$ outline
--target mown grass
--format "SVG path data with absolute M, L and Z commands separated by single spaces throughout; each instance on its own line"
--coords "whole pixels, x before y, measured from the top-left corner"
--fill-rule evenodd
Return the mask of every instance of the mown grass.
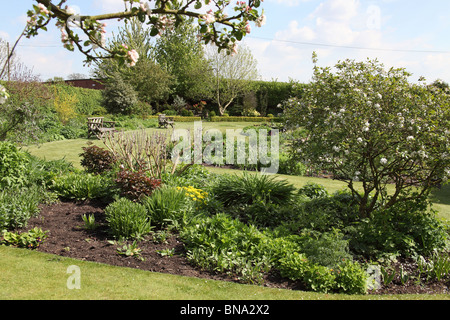
M 135 269 L 77 260 L 24 249 L 0 246 L 0 299 L 5 300 L 420 300 L 450 300 L 450 295 L 357 295 L 327 294 L 271 288 L 254 285 L 249 285 L 151 272 Z M 68 266 L 75 265 L 80 268 L 80 289 L 71 289 L 66 285 L 72 273 L 67 272 Z

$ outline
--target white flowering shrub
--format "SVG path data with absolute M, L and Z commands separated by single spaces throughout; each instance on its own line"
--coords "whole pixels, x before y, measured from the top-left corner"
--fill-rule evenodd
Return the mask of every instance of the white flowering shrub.
M 331 68 L 314 67 L 314 75 L 312 83 L 305 89 L 302 98 L 291 97 L 285 104 L 287 124 L 304 127 L 306 134 L 292 144 L 293 155 L 300 160 L 332 173 L 335 178 L 347 182 L 359 206 L 360 215 L 367 218 L 374 209 L 389 208 L 398 202 L 428 195 L 433 188 L 447 181 L 450 175 L 450 127 L 449 96 L 441 91 L 431 90 L 427 85 L 413 84 L 408 81 L 410 74 L 401 68 L 385 70 L 383 65 L 376 60 L 361 62 L 348 60 L 337 63 L 334 74 Z M 363 192 L 358 192 L 354 181 L 362 181 Z M 386 187 L 389 184 L 393 184 L 395 191 L 388 193 Z

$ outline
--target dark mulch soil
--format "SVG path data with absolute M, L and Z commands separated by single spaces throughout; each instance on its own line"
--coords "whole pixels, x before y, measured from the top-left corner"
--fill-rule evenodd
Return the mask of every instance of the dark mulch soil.
M 157 243 L 150 239 L 139 242 L 138 247 L 142 249 L 141 256 L 145 259 L 142 261 L 133 257 L 128 257 L 117 253 L 118 244 L 112 244 L 108 241 L 113 238 L 108 234 L 103 212 L 106 204 L 99 201 L 84 201 L 82 202 L 59 202 L 55 204 L 42 206 L 39 216 L 30 220 L 27 229 L 38 227 L 48 232 L 48 237 L 37 250 L 43 252 L 82 260 L 91 261 L 113 265 L 157 272 L 194 277 L 237 282 L 237 278 L 227 275 L 213 273 L 201 270 L 190 264 L 186 258 L 183 243 L 173 234 L 163 243 Z M 376 291 L 371 291 L 371 294 L 404 294 L 415 293 L 428 294 L 449 293 L 449 283 L 429 283 L 425 286 L 415 284 L 412 280 L 402 285 L 400 279 L 396 279 L 389 286 L 385 286 Z M 304 289 L 300 283 L 284 279 L 275 272 L 271 272 L 265 276 L 263 286 L 298 290 Z M 94 214 L 95 220 L 100 225 L 94 230 L 88 230 L 84 228 L 83 214 Z M 166 249 L 174 249 L 174 256 L 162 256 L 156 251 Z M 405 271 L 407 267 L 411 267 L 411 263 L 405 261 L 397 266 L 398 270 L 402 266 Z

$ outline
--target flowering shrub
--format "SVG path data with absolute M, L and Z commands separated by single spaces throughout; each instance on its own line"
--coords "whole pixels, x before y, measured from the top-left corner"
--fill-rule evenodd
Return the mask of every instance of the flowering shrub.
M 285 103 L 287 124 L 304 127 L 307 135 L 295 140 L 290 153 L 297 159 L 333 174 L 335 178 L 346 182 L 359 206 L 360 215 L 366 217 L 379 207 L 388 208 L 399 202 L 429 194 L 432 189 L 446 181 L 450 175 L 450 110 L 448 96 L 421 84 L 412 84 L 408 82 L 409 73 L 402 69 L 385 70 L 383 65 L 376 61 L 357 62 L 348 60 L 336 64 L 336 74 L 332 73 L 330 68 L 314 67 L 314 81 L 304 90 L 301 98 L 292 97 Z M 364 191 L 360 194 L 354 187 L 354 181 L 362 181 Z M 387 184 L 392 184 L 396 187 L 394 193 L 387 193 L 386 188 Z
M 194 188 L 193 186 L 190 186 L 186 187 L 177 187 L 177 190 L 182 190 L 185 192 L 186 196 L 201 205 L 206 204 L 207 200 L 208 194 L 207 192 L 200 189 Z

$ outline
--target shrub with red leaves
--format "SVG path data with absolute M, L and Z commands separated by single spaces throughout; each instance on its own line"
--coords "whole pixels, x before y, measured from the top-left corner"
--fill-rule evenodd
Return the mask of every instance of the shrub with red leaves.
M 81 158 L 81 165 L 85 168 L 87 172 L 95 174 L 100 174 L 104 172 L 112 169 L 116 159 L 114 155 L 111 151 L 104 149 L 94 145 L 87 147 L 83 147 L 84 152 L 80 154 Z
M 154 190 L 160 186 L 162 180 L 149 177 L 145 171 L 140 171 L 134 172 L 125 170 L 119 172 L 115 181 L 120 189 L 122 196 L 134 201 L 140 199 L 145 196 L 149 196 Z

